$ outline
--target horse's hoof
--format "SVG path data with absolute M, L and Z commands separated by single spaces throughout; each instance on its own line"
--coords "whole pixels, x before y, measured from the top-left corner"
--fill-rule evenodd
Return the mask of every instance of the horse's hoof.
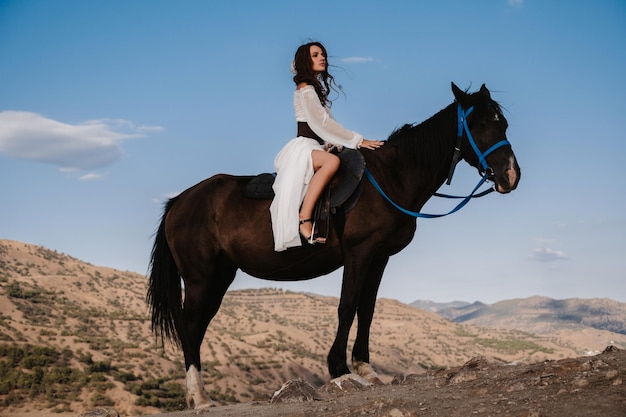
M 205 391 L 200 373 L 194 365 L 191 365 L 187 372 L 186 378 L 187 398 L 186 396 L 188 407 L 191 409 L 203 409 L 213 407 L 215 407 L 215 404 L 206 391 Z
M 206 402 L 195 406 L 194 409 L 197 410 L 207 409 L 209 408 L 216 407 L 216 404 L 211 400 L 208 402 Z
M 379 377 L 377 373 L 374 370 L 369 363 L 363 362 L 354 362 L 353 365 L 355 372 L 364 379 L 373 385 L 384 385 L 383 381 Z
M 366 377 L 364 379 L 371 383 L 373 385 L 385 385 L 383 381 L 376 375 L 372 376 Z
M 207 394 L 201 396 L 201 398 L 195 398 L 192 396 L 187 396 L 187 404 L 189 409 L 200 410 L 209 408 L 216 407 L 216 405 L 213 401 Z

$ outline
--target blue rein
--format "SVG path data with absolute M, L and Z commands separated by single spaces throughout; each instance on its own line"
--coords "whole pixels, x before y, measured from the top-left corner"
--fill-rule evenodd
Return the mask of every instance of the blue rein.
M 384 192 L 366 166 L 364 173 L 377 191 L 390 203 L 401 212 L 410 216 L 418 218 L 434 218 L 443 217 L 453 213 L 459 210 L 464 206 L 473 198 L 481 197 L 494 191 L 493 187 L 477 194 L 477 190 L 489 179 L 489 167 L 486 161 L 487 156 L 497 149 L 510 144 L 506 138 L 496 143 L 483 153 L 481 152 L 475 142 L 467 124 L 467 117 L 473 110 L 473 106 L 464 112 L 459 102 L 457 110 L 458 119 L 457 140 L 453 160 L 448 178 L 447 184 L 449 185 L 456 165 L 459 159 L 461 142 L 464 132 L 479 160 L 482 170 L 483 175 L 482 177 L 469 195 L 464 197 L 460 196 L 453 196 L 437 193 L 433 194 L 438 197 L 457 199 L 462 199 L 462 201 L 448 213 L 440 214 L 430 214 L 411 211 L 400 206 L 396 203 Z

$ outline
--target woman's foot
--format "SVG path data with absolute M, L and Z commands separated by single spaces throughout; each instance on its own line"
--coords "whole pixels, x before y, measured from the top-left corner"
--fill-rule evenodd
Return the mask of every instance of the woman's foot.
M 306 241 L 308 243 L 312 245 L 318 243 L 325 243 L 326 239 L 318 237 L 314 237 L 314 224 L 312 219 L 301 219 L 299 222 L 299 231 L 301 235 Z
M 303 219 L 299 220 L 299 231 L 302 237 L 310 244 L 314 244 L 315 242 L 313 239 L 313 224 L 311 219 Z

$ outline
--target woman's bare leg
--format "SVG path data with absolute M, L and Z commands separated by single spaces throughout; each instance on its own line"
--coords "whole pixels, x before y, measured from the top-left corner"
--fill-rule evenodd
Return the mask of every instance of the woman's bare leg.
M 300 220 L 312 218 L 314 208 L 321 194 L 326 186 L 330 181 L 339 168 L 340 164 L 340 160 L 336 155 L 320 150 L 312 150 L 313 167 L 315 172 L 310 182 L 301 207 L 299 215 Z M 313 224 L 308 222 L 300 225 L 300 231 L 306 237 L 311 236 Z

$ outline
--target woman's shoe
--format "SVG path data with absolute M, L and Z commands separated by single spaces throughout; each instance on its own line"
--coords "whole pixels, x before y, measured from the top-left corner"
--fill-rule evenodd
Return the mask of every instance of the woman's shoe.
M 307 243 L 311 245 L 318 244 L 324 244 L 326 243 L 326 239 L 317 237 L 314 236 L 315 226 L 315 222 L 312 221 L 312 219 L 304 219 L 299 221 L 299 225 L 301 225 L 308 222 L 312 223 L 312 228 L 311 235 L 307 237 L 303 234 L 301 230 L 299 230 L 300 235 L 305 239 Z
M 299 231 L 300 234 L 305 240 L 308 244 L 312 245 L 316 243 L 317 243 L 314 239 L 313 235 L 314 235 L 313 231 L 314 231 L 315 224 L 313 223 L 312 219 L 301 219 L 303 220 L 299 220 L 299 225 L 301 225 L 309 222 L 312 223 L 312 230 L 310 236 L 306 237 L 300 228 Z

